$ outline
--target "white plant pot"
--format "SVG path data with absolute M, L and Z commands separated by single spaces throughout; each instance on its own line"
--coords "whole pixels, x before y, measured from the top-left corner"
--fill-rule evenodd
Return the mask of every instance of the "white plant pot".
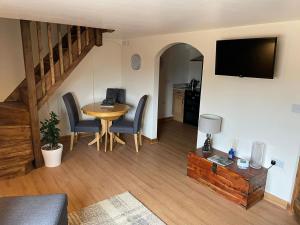
M 60 165 L 61 163 L 61 158 L 63 149 L 63 145 L 59 143 L 59 148 L 55 150 L 43 150 L 43 147 L 50 146 L 47 144 L 43 146 L 42 147 L 42 153 L 44 160 L 46 168 L 47 167 L 56 167 Z

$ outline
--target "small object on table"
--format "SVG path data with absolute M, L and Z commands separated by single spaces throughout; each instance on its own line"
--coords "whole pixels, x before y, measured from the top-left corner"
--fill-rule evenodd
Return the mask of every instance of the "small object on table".
M 235 152 L 233 148 L 232 147 L 228 153 L 228 159 L 229 159 L 233 160 L 235 156 Z
M 237 165 L 239 169 L 248 169 L 249 165 L 249 161 L 245 159 L 241 159 L 241 158 L 237 160 Z
M 264 151 L 265 151 L 265 144 L 261 142 L 253 142 L 251 155 L 250 166 L 251 167 L 255 169 L 260 169 L 262 167 Z
M 106 107 L 113 107 L 115 103 L 115 100 L 112 98 L 107 98 L 106 100 L 105 98 L 101 104 L 101 106 Z
M 208 160 L 219 165 L 223 166 L 227 166 L 233 163 L 233 161 L 228 159 L 225 157 L 217 155 L 215 155 L 206 159 Z
M 204 143 L 204 145 L 202 149 L 203 152 L 211 152 L 212 148 L 212 134 L 215 134 L 220 132 L 221 130 L 221 126 L 222 118 L 216 115 L 208 114 L 202 114 L 201 116 L 200 114 L 199 126 L 199 130 L 204 133 L 206 133 L 206 137 L 207 137 Z

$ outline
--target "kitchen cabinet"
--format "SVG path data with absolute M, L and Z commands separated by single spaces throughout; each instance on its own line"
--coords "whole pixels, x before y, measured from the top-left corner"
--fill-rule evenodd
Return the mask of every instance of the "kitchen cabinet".
M 174 120 L 179 122 L 183 122 L 184 114 L 184 100 L 185 90 L 183 89 L 173 89 L 173 104 L 172 108 L 173 118 Z

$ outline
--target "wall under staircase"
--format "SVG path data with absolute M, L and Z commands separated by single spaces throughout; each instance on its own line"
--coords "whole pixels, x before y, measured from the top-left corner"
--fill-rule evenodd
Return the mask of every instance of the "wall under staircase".
M 40 149 L 40 140 L 38 110 L 55 92 L 93 47 L 102 45 L 102 34 L 105 32 L 111 32 L 114 30 L 99 29 L 75 26 L 56 24 L 47 24 L 47 28 L 48 46 L 43 46 L 41 22 L 21 21 L 21 28 L 25 69 L 26 77 L 2 104 L 0 102 L 0 179 L 19 175 L 27 173 L 32 167 L 32 161 L 36 167 L 42 166 L 43 162 Z M 32 33 L 37 35 L 36 42 L 37 40 L 39 61 L 38 65 L 34 66 L 33 40 Z M 57 25 L 57 42 L 53 42 L 53 35 L 52 30 Z M 63 36 L 62 26 L 65 26 L 67 32 Z M 48 47 L 48 54 L 42 54 Z M 36 30 L 32 31 L 33 26 Z M 31 25 L 36 22 L 35 26 Z

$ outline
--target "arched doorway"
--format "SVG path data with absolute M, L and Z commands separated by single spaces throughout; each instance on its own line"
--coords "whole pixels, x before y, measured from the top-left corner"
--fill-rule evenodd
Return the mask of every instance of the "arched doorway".
M 157 135 L 160 140 L 162 137 L 160 131 L 164 129 L 174 129 L 178 133 L 181 128 L 183 133 L 188 133 L 193 134 L 191 139 L 196 147 L 196 142 L 200 100 L 202 78 L 203 62 L 203 56 L 199 50 L 188 44 L 184 43 L 175 43 L 167 46 L 161 50 L 157 58 L 157 64 L 156 71 L 159 75 L 156 81 L 157 101 Z

